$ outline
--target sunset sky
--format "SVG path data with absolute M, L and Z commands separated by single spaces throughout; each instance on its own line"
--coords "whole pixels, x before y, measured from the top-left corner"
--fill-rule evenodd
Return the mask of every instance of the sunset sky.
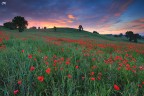
M 46 26 L 46 27 L 50 28 L 54 26 L 61 27 L 65 27 L 78 28 L 78 25 L 83 25 L 85 31 L 86 30 L 91 31 L 91 32 L 95 30 L 102 34 L 113 34 L 124 33 L 128 30 L 134 31 L 136 33 L 144 32 L 144 0 L 0 0 L 1 2 L 5 1 L 7 5 L 0 5 L 0 25 L 3 25 L 4 22 L 10 21 L 16 16 L 23 16 L 27 20 L 29 24 L 28 27 L 36 26 L 37 28 L 38 26 L 42 27 Z

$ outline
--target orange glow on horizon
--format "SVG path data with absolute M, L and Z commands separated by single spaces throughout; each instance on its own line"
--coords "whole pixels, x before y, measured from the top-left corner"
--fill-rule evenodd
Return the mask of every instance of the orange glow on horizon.
M 42 27 L 53 28 L 54 26 L 59 27 L 63 27 L 67 26 L 67 23 L 63 21 L 58 20 L 55 22 L 39 21 L 29 20 L 27 21 L 29 21 L 28 28 L 35 26 L 35 27 L 39 27 L 44 28 Z
M 78 24 L 73 24 L 73 20 L 65 19 L 61 19 L 63 20 L 53 20 L 45 21 L 31 20 L 27 20 L 29 21 L 28 28 L 32 27 L 34 26 L 38 28 L 38 27 L 42 28 L 46 27 L 49 28 L 53 28 L 54 26 L 59 27 L 65 27 L 74 28 L 78 29 L 79 24 L 77 23 Z M 125 34 L 125 32 L 130 31 L 132 30 L 134 33 L 138 33 L 140 30 L 142 33 L 142 30 L 138 28 L 132 28 L 130 29 L 126 27 L 124 28 L 113 28 L 115 27 L 111 24 L 106 24 L 108 25 L 104 25 L 96 28 L 95 26 L 95 29 L 93 25 L 93 27 L 91 26 L 84 26 L 83 24 L 84 30 L 91 32 L 96 31 L 101 34 L 118 34 L 122 33 Z M 134 22 L 127 22 L 129 23 L 133 24 L 131 23 L 137 24 Z M 138 27 L 143 27 L 144 25 L 142 25 Z M 144 20 L 139 20 L 142 21 Z

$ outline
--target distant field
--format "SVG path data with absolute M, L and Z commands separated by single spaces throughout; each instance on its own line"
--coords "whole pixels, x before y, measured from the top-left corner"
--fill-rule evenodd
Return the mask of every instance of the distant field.
M 15 30 L 10 30 L 0 27 L 0 84 L 0 96 L 15 96 L 13 95 L 22 96 L 144 96 L 144 44 L 142 40 L 139 40 L 139 43 L 131 43 L 125 38 L 119 38 L 90 33 L 85 31 L 80 32 L 75 29 L 69 28 L 58 28 L 57 32 L 54 32 L 53 29 L 39 30 L 26 30 L 21 33 Z

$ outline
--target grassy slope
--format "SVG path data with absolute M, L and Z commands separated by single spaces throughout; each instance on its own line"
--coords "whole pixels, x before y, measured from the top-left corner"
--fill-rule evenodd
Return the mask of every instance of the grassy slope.
M 124 37 L 121 38 L 117 37 L 109 36 L 94 34 L 90 32 L 86 31 L 80 32 L 76 29 L 70 28 L 58 28 L 56 33 L 55 31 L 54 33 L 53 29 L 49 29 L 43 30 L 44 29 L 36 30 L 30 29 L 23 31 L 25 32 L 20 33 L 16 30 L 9 30 L 2 27 L 0 27 L 0 30 L 7 32 L 8 34 L 12 34 L 14 35 L 16 34 L 23 37 L 26 36 L 36 35 L 39 36 L 37 35 L 42 36 L 48 36 L 53 37 L 64 38 L 79 39 L 88 39 L 103 40 L 114 41 L 121 42 L 125 42 L 129 43 L 129 41 Z M 138 43 L 144 43 L 144 40 L 138 40 Z

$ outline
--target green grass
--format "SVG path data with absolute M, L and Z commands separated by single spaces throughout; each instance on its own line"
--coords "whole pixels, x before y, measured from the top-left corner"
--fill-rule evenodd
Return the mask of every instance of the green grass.
M 58 32 L 52 32 L 52 29 L 46 30 L 43 32 L 45 30 L 27 30 L 23 33 L 19 33 L 15 30 L 11 31 L 6 29 L 1 29 L 5 35 L 8 34 L 9 40 L 5 40 L 3 35 L 3 39 L 0 46 L 5 45 L 7 48 L 0 48 L 0 96 L 14 96 L 14 90 L 19 90 L 16 96 L 144 96 L 144 84 L 141 83 L 144 82 L 144 65 L 143 67 L 144 59 L 144 46 L 143 44 L 127 43 L 128 42 L 112 41 L 115 39 L 108 40 L 108 37 L 104 38 L 104 36 L 100 35 L 95 35 L 91 33 L 83 32 L 79 32 L 74 29 L 68 29 L 60 28 Z M 56 40 L 48 41 L 42 36 L 52 37 Z M 44 81 L 42 82 L 38 81 L 38 76 L 44 76 Z M 114 84 L 119 86 L 120 90 L 114 90 Z M 51 68 L 50 74 L 46 73 L 47 68 Z M 30 70 L 31 65 L 35 67 L 35 70 L 31 71 Z M 78 41 L 69 43 L 70 39 Z M 20 85 L 17 83 L 20 79 L 22 82 Z M 32 54 L 32 58 L 27 57 Z M 67 78 L 70 73 L 71 78 Z M 96 80 L 91 80 L 92 76 Z M 74 68 L 78 65 L 78 69 Z M 28 38 L 24 41 L 23 38 Z M 65 39 L 62 38 L 69 38 Z M 24 52 L 21 51 L 24 50 Z M 117 69 L 120 68 L 120 70 Z M 94 72 L 94 74 L 91 73 Z

